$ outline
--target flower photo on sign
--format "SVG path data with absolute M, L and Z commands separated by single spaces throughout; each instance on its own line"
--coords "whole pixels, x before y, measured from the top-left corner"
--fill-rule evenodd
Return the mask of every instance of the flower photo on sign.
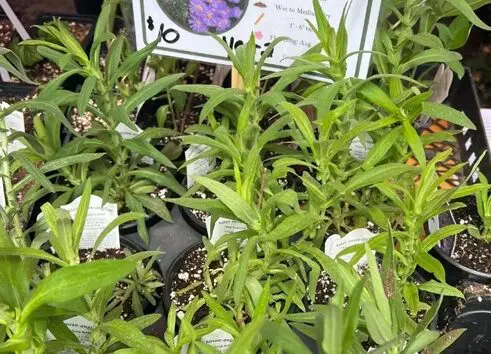
M 158 3 L 168 17 L 181 27 L 188 31 L 199 34 L 213 33 L 220 34 L 228 31 L 237 25 L 242 18 L 247 8 L 249 0 L 159 0 Z

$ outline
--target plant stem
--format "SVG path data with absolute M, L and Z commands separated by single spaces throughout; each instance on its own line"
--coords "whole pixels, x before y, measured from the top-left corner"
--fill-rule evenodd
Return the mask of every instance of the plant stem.
M 7 206 L 16 209 L 17 202 L 16 201 L 16 196 L 13 190 L 8 154 L 8 140 L 6 130 L 5 117 L 0 119 L 0 138 L 1 150 L 5 153 L 2 159 L 1 168 L 2 179 L 4 184 Z M 27 245 L 23 237 L 23 233 L 19 215 L 15 212 L 12 219 L 13 226 L 15 234 L 14 235 L 14 242 L 16 246 L 23 245 Z

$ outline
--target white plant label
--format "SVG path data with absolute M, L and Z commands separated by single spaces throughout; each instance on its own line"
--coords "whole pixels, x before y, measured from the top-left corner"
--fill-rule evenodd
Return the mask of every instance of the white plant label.
M 93 248 L 94 244 L 101 233 L 110 223 L 118 217 L 117 204 L 111 203 L 107 203 L 102 207 L 102 199 L 98 196 L 92 195 L 90 199 L 88 213 L 80 243 L 80 249 L 84 249 Z M 119 230 L 117 226 L 107 235 L 99 246 L 97 250 L 120 248 Z M 67 205 L 61 206 L 61 208 L 69 212 L 72 219 L 74 219 L 80 204 L 81 198 L 80 196 L 71 203 Z
M 6 116 L 5 121 L 6 127 L 8 131 L 6 136 L 10 136 L 14 131 L 18 131 L 25 132 L 24 115 L 21 111 L 16 111 Z M 24 144 L 17 140 L 16 140 L 8 144 L 8 153 L 9 153 L 25 148 Z M 3 102 L 0 105 L 1 109 L 6 109 L 10 107 L 9 103 Z
M 78 316 L 67 319 L 64 322 L 77 338 L 82 346 L 88 347 L 91 345 L 90 336 L 96 326 L 94 323 L 88 320 L 81 316 Z M 48 330 L 47 334 L 48 340 L 54 340 L 56 339 L 52 333 Z M 72 350 L 68 350 L 59 352 L 59 353 L 66 354 L 77 353 Z
M 141 49 L 158 38 L 160 42 L 154 51 L 155 54 L 218 64 L 230 64 L 226 51 L 209 33 L 215 34 L 222 38 L 230 48 L 234 49 L 248 41 L 251 34 L 255 36 L 257 60 L 274 39 L 283 36 L 290 38 L 278 44 L 271 53 L 263 70 L 276 71 L 289 67 L 293 58 L 301 55 L 320 41 L 305 20 L 309 20 L 315 24 L 313 1 L 287 0 L 221 0 L 218 7 L 214 2 L 187 0 L 133 0 L 133 7 L 137 48 Z M 371 55 L 366 52 L 372 49 L 381 4 L 381 0 L 321 0 L 320 4 L 332 27 L 338 28 L 344 10 L 347 6 L 346 28 L 348 33 L 347 53 L 356 53 L 347 59 L 347 76 L 352 77 L 366 78 L 368 71 Z
M 332 258 L 336 258 L 339 253 L 348 248 L 355 245 L 360 244 L 366 243 L 376 235 L 371 232 L 367 229 L 360 228 L 352 231 L 343 237 L 337 234 L 329 236 L 325 244 L 325 254 Z M 347 262 L 351 261 L 352 254 L 340 256 L 340 258 Z M 365 255 L 356 265 L 361 266 L 367 263 L 367 259 Z
M 213 170 L 216 166 L 216 160 L 214 157 L 212 157 L 199 159 L 190 164 L 186 166 L 187 181 L 187 185 L 188 189 L 192 187 L 195 182 L 192 177 L 195 176 L 202 176 L 207 174 Z M 189 147 L 185 152 L 186 162 L 196 157 L 200 154 L 211 149 L 205 145 L 198 145 L 194 144 Z
M 356 159 L 362 161 L 366 159 L 368 154 L 373 147 L 374 145 L 373 139 L 368 135 L 366 135 L 366 138 L 364 144 L 359 137 L 354 138 L 351 143 L 349 148 L 351 156 L 352 156 Z
M 246 230 L 247 226 L 243 223 L 239 221 L 219 217 L 214 226 L 213 231 L 211 231 L 211 215 L 205 221 L 209 238 L 211 243 L 214 244 L 219 240 L 225 235 L 231 234 Z
M 118 131 L 121 135 L 124 140 L 128 140 L 132 139 L 136 137 L 144 131 L 136 125 L 137 130 L 136 131 L 130 128 L 126 125 L 122 123 L 119 123 L 116 127 L 116 131 Z M 155 161 L 151 158 L 146 156 L 141 159 L 141 161 L 147 164 L 152 165 Z
M 3 179 L 1 177 L 0 180 L 0 206 L 3 208 L 7 207 L 6 206 L 6 197 L 3 183 Z
M 433 233 L 439 230 L 440 228 L 439 215 L 428 220 L 428 228 L 430 233 Z
M 206 335 L 201 338 L 201 342 L 209 345 L 221 353 L 225 353 L 230 347 L 234 341 L 233 336 L 227 332 L 226 332 L 221 329 L 217 329 L 212 332 Z M 181 350 L 181 354 L 186 354 L 188 350 L 188 345 L 184 345 Z M 177 340 L 177 337 L 174 339 Z

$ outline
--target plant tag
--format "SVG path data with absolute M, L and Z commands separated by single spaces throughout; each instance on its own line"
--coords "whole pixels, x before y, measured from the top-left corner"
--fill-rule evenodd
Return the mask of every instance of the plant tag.
M 103 230 L 114 220 L 118 217 L 117 204 L 111 203 L 106 203 L 103 207 L 102 200 L 99 196 L 92 195 L 90 199 L 88 212 L 86 222 L 82 234 L 79 249 L 86 249 L 93 248 L 95 242 Z M 111 249 L 119 249 L 120 247 L 119 229 L 116 227 L 107 235 L 99 246 L 98 250 Z M 67 205 L 61 206 L 61 208 L 69 212 L 72 219 L 74 219 L 82 197 L 78 197 L 71 203 Z
M 428 229 L 430 233 L 433 233 L 439 230 L 440 228 L 439 216 L 437 216 L 428 220 Z
M 3 183 L 3 179 L 0 178 L 0 207 L 5 208 L 6 206 L 6 197 Z
M 72 332 L 77 338 L 82 345 L 88 347 L 92 344 L 90 340 L 90 336 L 96 326 L 94 323 L 88 320 L 81 316 L 77 316 L 68 319 L 64 321 L 66 325 Z M 56 340 L 55 336 L 48 330 L 47 335 L 48 340 Z M 58 353 L 77 353 L 72 350 L 66 350 L 65 351 L 61 351 Z
M 186 166 L 187 181 L 187 185 L 188 189 L 192 187 L 195 183 L 192 176 L 202 176 L 207 174 L 215 168 L 216 164 L 216 158 L 211 157 L 199 159 Z M 192 144 L 185 152 L 185 157 L 187 162 L 191 160 L 200 154 L 211 149 L 207 145 L 202 145 Z
M 24 114 L 19 111 L 15 111 L 7 116 L 5 119 L 5 124 L 8 131 L 6 136 L 10 136 L 14 131 L 18 131 L 25 132 L 24 118 Z M 17 140 L 16 140 L 8 144 L 8 153 L 9 153 L 25 148 L 24 144 Z M 0 105 L 1 109 L 6 109 L 10 107 L 9 103 L 3 102 Z
M 373 139 L 368 135 L 366 135 L 366 138 L 364 144 L 359 137 L 354 138 L 351 142 L 350 147 L 349 146 L 351 156 L 355 158 L 356 159 L 361 161 L 366 159 L 369 152 L 372 148 L 374 146 Z
M 352 246 L 359 244 L 365 243 L 375 236 L 377 235 L 366 229 L 362 228 L 351 231 L 343 237 L 337 234 L 332 235 L 327 238 L 325 245 L 325 254 L 330 257 L 334 259 L 342 251 Z M 367 264 L 367 259 L 365 255 L 357 264 L 357 266 L 361 266 Z M 351 261 L 352 254 L 348 254 L 340 257 L 342 259 L 347 262 Z
M 212 347 L 221 353 L 225 353 L 230 347 L 234 341 L 234 339 L 232 335 L 226 332 L 221 329 L 217 329 L 212 332 L 202 337 L 200 341 Z M 182 346 L 180 354 L 186 354 L 188 350 L 188 344 Z M 178 336 L 174 339 L 177 341 Z
M 137 131 L 134 130 L 130 128 L 126 125 L 122 123 L 119 123 L 116 127 L 116 131 L 118 131 L 121 135 L 124 140 L 128 140 L 132 139 L 136 137 L 141 133 L 143 132 L 143 130 L 137 126 Z M 144 156 L 141 161 L 147 164 L 152 165 L 155 161 L 151 158 L 146 156 Z M 147 140 L 150 141 L 150 139 Z
M 247 226 L 243 223 L 239 221 L 219 217 L 213 228 L 213 232 L 211 232 L 211 216 L 206 218 L 206 225 L 208 233 L 209 238 L 211 243 L 214 244 L 219 240 L 225 235 L 231 234 L 246 230 Z

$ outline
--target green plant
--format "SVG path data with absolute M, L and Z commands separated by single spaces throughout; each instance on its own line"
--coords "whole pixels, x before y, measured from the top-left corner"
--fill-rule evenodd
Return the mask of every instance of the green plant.
M 482 221 L 482 227 L 480 228 L 473 226 L 469 226 L 468 230 L 471 235 L 476 238 L 487 242 L 491 242 L 491 198 L 489 194 L 489 188 L 484 188 L 475 192 L 474 196 L 476 200 L 477 211 Z M 483 173 L 479 172 L 479 181 L 488 187 L 488 181 Z

